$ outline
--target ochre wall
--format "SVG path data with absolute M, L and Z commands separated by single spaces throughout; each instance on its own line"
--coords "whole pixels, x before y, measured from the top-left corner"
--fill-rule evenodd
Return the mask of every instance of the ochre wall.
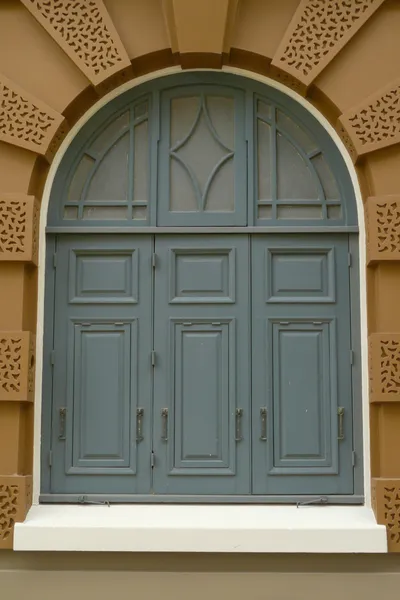
M 224 65 L 236 66 L 274 78 L 306 97 L 336 127 L 350 153 L 357 170 L 365 204 L 368 264 L 367 269 L 371 437 L 372 496 L 377 519 L 388 526 L 389 550 L 400 552 L 400 311 L 400 146 L 400 3 L 396 0 L 340 0 L 335 3 L 322 0 L 133 0 L 66 0 L 62 3 L 39 0 L 1 0 L 0 11 L 0 548 L 12 548 L 13 522 L 23 520 L 31 500 L 38 239 L 38 224 L 43 186 L 52 158 L 67 131 L 89 107 L 108 91 L 141 74 L 172 65 L 188 68 L 220 68 Z M 41 557 L 15 558 L 4 552 L 5 565 L 15 564 L 15 569 L 44 568 Z M 351 561 L 338 567 L 357 570 L 361 563 Z M 217 560 L 222 570 L 238 559 Z M 50 568 L 63 569 L 61 559 Z M 251 569 L 252 563 L 246 558 L 244 570 Z M 393 556 L 392 569 L 400 570 Z M 378 571 L 386 563 L 378 561 Z M 118 568 L 113 560 L 109 568 Z M 233 583 L 231 597 L 236 597 Z

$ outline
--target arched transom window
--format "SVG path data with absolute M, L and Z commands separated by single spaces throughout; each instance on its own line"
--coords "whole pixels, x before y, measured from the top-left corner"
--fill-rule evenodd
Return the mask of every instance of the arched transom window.
M 353 226 L 357 224 L 351 183 L 341 155 L 327 133 L 305 109 L 276 90 L 255 84 L 243 88 L 241 79 L 233 76 L 187 75 L 184 79 L 177 77 L 142 86 L 141 93 L 131 91 L 101 110 L 84 128 L 67 153 L 55 184 L 49 222 L 49 226 L 116 224 L 123 226 L 255 226 Z

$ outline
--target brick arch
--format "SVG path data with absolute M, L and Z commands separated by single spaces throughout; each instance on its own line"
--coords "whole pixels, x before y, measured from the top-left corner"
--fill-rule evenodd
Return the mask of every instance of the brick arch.
M 210 18 L 215 3 L 207 0 L 198 3 L 195 11 L 188 10 L 186 0 L 148 2 L 140 15 L 134 2 L 128 10 L 135 15 L 135 40 L 129 39 L 120 2 L 71 0 L 68 5 L 71 10 L 84 10 L 88 5 L 114 56 L 112 64 L 92 59 L 86 64 L 78 44 L 72 47 L 55 26 L 56 20 L 41 9 L 47 3 L 40 0 L 21 0 L 17 21 L 28 28 L 30 37 L 23 38 L 25 59 L 19 63 L 11 56 L 8 63 L 0 64 L 0 213 L 0 286 L 8 283 L 9 297 L 0 302 L 1 348 L 7 347 L 10 338 L 20 349 L 15 355 L 21 386 L 13 399 L 0 384 L 0 483 L 16 507 L 16 520 L 22 520 L 30 503 L 32 455 L 33 406 L 31 357 L 34 352 L 38 210 L 49 167 L 58 148 L 78 119 L 102 97 L 139 76 L 175 65 L 182 68 L 219 68 L 229 65 L 272 78 L 305 97 L 337 130 L 354 161 L 365 207 L 367 244 L 368 325 L 370 336 L 371 425 L 373 493 L 377 517 L 390 528 L 390 549 L 400 551 L 399 520 L 392 508 L 400 491 L 400 464 L 397 438 L 400 425 L 400 385 L 397 380 L 400 367 L 397 349 L 400 321 L 394 309 L 400 298 L 398 283 L 400 254 L 400 206 L 398 164 L 400 157 L 399 83 L 400 67 L 375 63 L 371 85 L 364 82 L 361 93 L 356 75 L 347 92 L 331 93 L 342 86 L 337 74 L 344 65 L 357 64 L 360 46 L 367 45 L 365 29 L 373 39 L 374 32 L 385 50 L 384 29 L 394 14 L 393 4 L 388 0 L 356 0 L 353 13 L 344 15 L 345 26 L 331 24 L 328 37 L 321 30 L 325 0 L 295 0 L 276 10 L 267 2 L 259 4 L 264 12 L 259 15 L 254 1 L 223 0 L 210 30 Z M 73 83 L 62 88 L 62 98 L 50 87 L 44 93 L 28 73 L 30 60 L 38 59 L 36 40 L 42 42 L 48 56 L 48 71 L 53 78 L 59 63 Z M 312 56 L 301 55 L 297 67 L 290 54 L 298 55 L 303 38 L 302 25 L 307 16 L 311 29 L 305 33 L 321 41 L 321 47 L 314 46 Z M 12 535 L 0 537 L 0 547 L 11 547 Z M 390 368 L 391 382 L 388 391 L 385 359 Z M 22 35 L 16 20 L 5 23 Z M 149 43 L 149 23 L 158 31 Z M 390 356 L 386 357 L 387 343 L 392 345 Z M 266 30 L 261 34 L 257 28 L 261 22 Z M 269 10 L 271 15 L 268 21 L 261 19 Z M 383 499 L 388 489 L 391 501 Z

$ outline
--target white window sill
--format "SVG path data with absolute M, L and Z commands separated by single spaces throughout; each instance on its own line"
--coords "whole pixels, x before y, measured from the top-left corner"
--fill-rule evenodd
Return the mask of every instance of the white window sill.
M 16 523 L 14 538 L 14 551 L 116 551 L 139 552 L 225 552 L 268 553 L 387 553 L 386 527 L 377 524 L 372 510 L 365 507 L 341 506 L 305 507 L 260 505 L 247 506 L 139 505 L 84 506 L 68 505 L 40 505 L 31 507 L 24 523 Z

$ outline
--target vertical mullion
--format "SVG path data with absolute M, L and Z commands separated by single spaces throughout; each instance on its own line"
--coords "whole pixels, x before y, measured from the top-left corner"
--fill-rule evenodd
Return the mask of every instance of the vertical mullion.
M 324 192 L 322 199 L 321 198 L 322 218 L 325 221 L 329 220 L 328 219 L 328 212 L 327 210 L 326 197 Z M 322 186 L 322 181 L 321 183 L 321 188 Z M 318 175 L 317 176 L 318 178 Z
M 159 175 L 158 158 L 160 134 L 160 93 L 158 90 L 153 92 L 151 99 L 151 104 L 148 116 L 149 153 L 149 187 L 148 210 L 148 224 L 152 226 L 157 226 L 158 200 L 158 185 Z
M 255 217 L 258 201 L 258 184 L 256 178 L 256 173 L 254 157 L 254 148 L 256 125 L 254 117 L 255 112 L 254 107 L 255 98 L 253 93 L 249 91 L 246 93 L 245 110 L 245 124 L 246 130 L 245 134 L 246 140 L 246 157 L 247 163 L 246 167 L 247 183 L 247 225 L 252 226 L 256 222 Z
M 130 135 L 129 144 L 128 167 L 128 219 L 131 220 L 133 219 L 133 212 L 134 190 L 134 159 L 135 161 L 134 152 L 134 138 L 135 134 L 134 125 L 134 107 L 135 106 L 131 105 L 129 111 L 130 116 L 129 129 L 129 137 Z
M 249 347 L 248 380 L 250 404 L 249 408 L 250 428 L 249 455 L 250 485 L 249 493 L 254 494 L 254 474 L 253 461 L 255 434 L 254 421 L 254 412 L 255 404 L 253 396 L 253 361 L 254 357 L 253 346 L 253 276 L 252 272 L 253 258 L 253 242 L 254 236 L 248 234 L 247 238 L 248 246 L 248 275 L 249 279 L 248 284 L 248 312 L 247 316 L 249 325 L 249 334 L 248 339 Z
M 85 198 L 84 192 L 86 188 L 86 182 L 82 189 L 82 191 L 79 198 L 78 213 L 78 221 L 81 220 L 82 220 L 83 216 L 84 200 L 84 196 Z M 93 170 L 94 166 L 94 164 L 92 168 Z
M 150 395 L 150 439 L 151 443 L 150 452 L 154 451 L 156 446 L 155 441 L 155 429 L 154 425 L 156 409 L 155 408 L 155 378 L 156 368 L 151 368 Z M 155 338 L 155 303 L 156 269 L 151 266 L 152 273 L 151 274 L 151 321 L 150 326 L 151 346 L 152 350 L 160 350 L 155 348 L 156 341 Z M 153 493 L 154 489 L 154 468 L 150 468 L 150 493 Z M 154 234 L 151 238 L 151 245 L 152 253 L 156 253 L 156 242 L 157 238 Z
M 272 208 L 272 220 L 277 221 L 277 198 L 278 194 L 277 189 L 277 139 L 276 116 L 276 108 L 273 104 L 272 109 L 271 132 L 271 146 L 272 144 L 271 153 L 271 186 Z

